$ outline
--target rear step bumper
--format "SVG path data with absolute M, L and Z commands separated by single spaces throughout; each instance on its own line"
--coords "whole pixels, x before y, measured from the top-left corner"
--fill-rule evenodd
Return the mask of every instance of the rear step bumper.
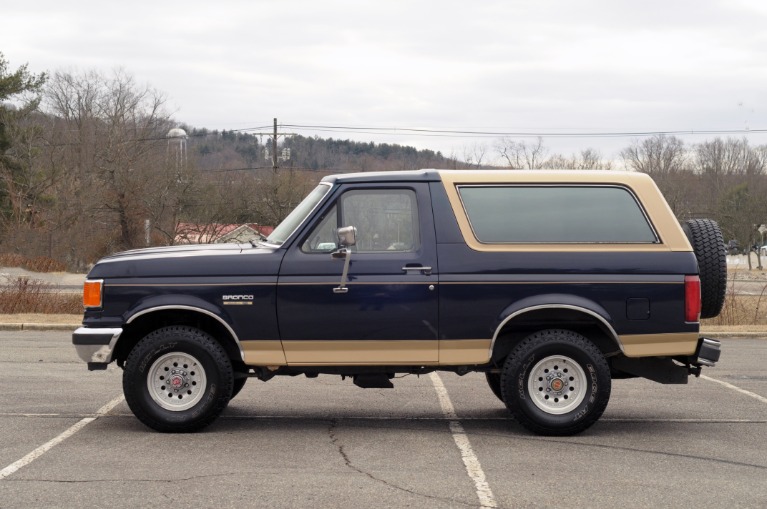
M 699 338 L 698 345 L 693 359 L 692 365 L 712 367 L 715 366 L 720 357 L 721 349 L 721 345 L 720 341 L 708 338 Z

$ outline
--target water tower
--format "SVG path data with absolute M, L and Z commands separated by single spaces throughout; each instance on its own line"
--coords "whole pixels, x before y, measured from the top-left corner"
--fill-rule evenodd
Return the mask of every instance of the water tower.
M 187 159 L 187 140 L 188 136 L 184 129 L 178 128 L 174 128 L 168 131 L 166 136 L 168 139 L 168 158 L 174 157 L 177 170 L 179 170 L 186 165 Z

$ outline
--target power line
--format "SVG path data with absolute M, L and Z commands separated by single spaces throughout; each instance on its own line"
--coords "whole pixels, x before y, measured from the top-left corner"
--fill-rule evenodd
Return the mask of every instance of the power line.
M 563 138 L 570 137 L 576 138 L 589 137 L 644 137 L 660 135 L 727 135 L 756 133 L 757 134 L 767 133 L 767 129 L 750 129 L 676 130 L 636 131 L 608 131 L 580 132 L 534 131 L 496 131 L 429 129 L 425 128 L 390 127 L 371 127 L 320 125 L 281 124 L 285 127 L 300 130 L 316 130 L 330 132 L 362 132 L 374 134 L 415 135 L 467 136 L 486 137 L 559 137 Z
M 573 132 L 540 130 L 508 131 L 498 131 L 397 127 L 328 125 L 316 124 L 278 124 L 284 128 L 290 128 L 297 131 L 326 132 L 330 133 L 382 135 L 391 136 L 465 138 L 496 138 L 500 137 L 521 138 L 635 138 L 658 136 L 694 136 L 766 134 L 767 129 L 739 129 L 675 130 L 625 131 L 593 131 Z M 264 125 L 230 130 L 198 132 L 186 135 L 190 138 L 222 137 L 227 133 L 240 133 L 252 136 L 265 135 L 274 137 L 274 133 L 256 132 L 274 126 Z M 168 140 L 167 136 L 163 136 L 126 139 L 117 141 L 121 144 L 141 142 L 155 142 Z M 80 142 L 47 143 L 50 147 L 76 146 L 81 144 Z M 280 133 L 276 136 L 288 136 L 295 133 Z

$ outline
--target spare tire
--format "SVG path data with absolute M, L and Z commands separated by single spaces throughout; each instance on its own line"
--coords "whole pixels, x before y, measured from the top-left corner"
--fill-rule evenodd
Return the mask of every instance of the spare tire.
M 702 301 L 701 318 L 712 318 L 719 314 L 723 306 L 727 282 L 726 250 L 720 228 L 715 221 L 708 219 L 693 219 L 683 222 L 682 227 L 690 242 L 698 262 L 701 285 L 701 297 Z

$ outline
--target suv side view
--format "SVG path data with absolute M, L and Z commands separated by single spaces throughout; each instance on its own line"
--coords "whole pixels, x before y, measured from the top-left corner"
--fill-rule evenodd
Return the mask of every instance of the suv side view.
M 426 170 L 410 172 L 362 173 L 326 177 L 262 243 L 146 248 L 105 257 L 94 266 L 85 284 L 83 326 L 73 333 L 73 343 L 90 370 L 103 369 L 114 360 L 123 370 L 123 390 L 131 410 L 145 425 L 162 432 L 196 431 L 212 423 L 251 377 L 266 381 L 278 376 L 332 374 L 350 377 L 361 388 L 389 388 L 396 373 L 424 374 L 435 370 L 485 373 L 489 387 L 521 425 L 540 435 L 571 435 L 585 430 L 600 418 L 608 403 L 613 379 L 642 377 L 662 383 L 682 383 L 719 359 L 720 342 L 699 336 L 700 317 L 716 316 L 722 308 L 726 283 L 725 245 L 716 222 L 700 218 L 679 224 L 654 182 L 645 174 L 607 171 L 466 171 Z

